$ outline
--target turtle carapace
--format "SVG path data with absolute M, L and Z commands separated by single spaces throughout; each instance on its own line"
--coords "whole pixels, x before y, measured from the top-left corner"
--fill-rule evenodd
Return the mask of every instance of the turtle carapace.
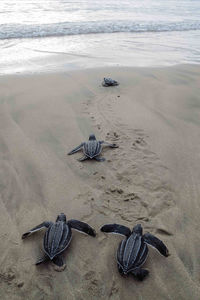
M 132 232 L 128 227 L 117 224 L 108 224 L 101 227 L 101 232 L 111 233 L 115 233 L 123 235 L 127 238 L 123 239 L 119 245 L 117 253 L 117 259 L 118 269 L 121 275 L 126 275 L 130 273 L 136 278 L 141 281 L 148 275 L 149 271 L 140 267 L 145 263 L 148 255 L 148 248 L 147 244 L 155 248 L 165 257 L 169 256 L 168 250 L 164 243 L 159 239 L 153 235 L 149 233 L 143 234 L 142 231 L 142 227 L 139 223 L 133 228 Z
M 82 149 L 83 149 L 84 155 L 83 157 L 79 159 L 79 161 L 83 161 L 87 159 L 94 159 L 98 161 L 105 161 L 105 158 L 99 156 L 102 150 L 102 145 L 104 145 L 108 146 L 112 148 L 117 148 L 119 147 L 115 144 L 111 144 L 104 141 L 97 141 L 95 136 L 96 135 L 92 134 L 89 136 L 89 140 L 86 142 L 81 143 L 81 144 L 68 153 L 68 155 L 74 154 L 75 153 Z
M 74 219 L 67 221 L 64 212 L 58 215 L 55 223 L 46 221 L 33 228 L 22 235 L 22 240 L 34 233 L 46 227 L 47 229 L 44 236 L 43 240 L 43 244 L 44 256 L 37 261 L 36 265 L 40 264 L 46 261 L 50 260 L 59 267 L 63 267 L 64 265 L 62 257 L 62 253 L 66 250 L 69 245 L 71 241 L 72 235 L 72 230 L 70 229 L 75 229 L 82 232 L 94 237 L 96 236 L 95 230 L 87 224 L 83 222 Z
M 112 86 L 116 86 L 120 84 L 117 82 L 117 81 L 110 78 L 104 78 L 102 84 L 104 87 Z

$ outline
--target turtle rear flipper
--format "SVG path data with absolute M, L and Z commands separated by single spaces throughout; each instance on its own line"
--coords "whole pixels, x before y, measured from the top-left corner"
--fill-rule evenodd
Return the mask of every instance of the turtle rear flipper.
M 100 230 L 103 232 L 111 233 L 115 233 L 127 236 L 128 237 L 130 236 L 131 232 L 131 231 L 128 227 L 118 224 L 108 224 L 103 226 L 102 226 Z
M 117 264 L 118 270 L 121 276 L 122 275 L 123 276 L 124 275 L 122 267 L 118 264 L 118 266 Z
M 94 157 L 95 160 L 99 162 L 102 162 L 106 160 L 104 157 L 99 157 L 98 156 Z
M 36 226 L 22 235 L 22 239 L 24 239 L 29 236 L 33 233 L 38 231 L 45 227 L 47 228 L 52 224 L 54 223 L 46 221 Z
M 166 257 L 169 256 L 169 252 L 165 244 L 159 239 L 153 235 L 149 233 L 147 233 L 143 235 L 144 241 L 151 246 L 157 249 L 160 253 L 161 254 Z
M 73 220 L 69 220 L 67 223 L 70 227 L 76 230 L 87 234 L 94 237 L 96 236 L 96 233 L 94 229 L 86 223 L 76 220 L 72 219 Z
M 53 257 L 55 258 L 52 260 L 54 264 L 54 270 L 58 272 L 62 272 L 66 267 L 66 263 L 65 265 L 63 261 L 62 255 L 58 255 L 60 256 Z
M 113 148 L 118 148 L 119 146 L 114 143 L 111 143 L 113 144 L 103 141 L 101 141 L 101 144 L 105 144 L 103 145 Z
M 53 261 L 53 263 L 59 267 L 62 267 L 64 264 L 63 259 L 61 255 L 54 257 L 52 261 Z
M 75 153 L 79 151 L 80 149 L 81 151 L 82 146 L 83 148 L 84 143 L 81 143 L 81 144 L 69 152 L 68 155 L 74 154 Z
M 49 261 L 49 256 L 45 254 L 43 256 L 39 258 L 35 264 L 36 265 L 38 265 L 45 262 Z
M 79 159 L 77 160 L 81 162 L 82 161 L 84 161 L 88 159 L 88 157 L 86 156 L 84 156 Z
M 136 277 L 139 281 L 142 281 L 149 273 L 149 271 L 145 269 L 139 268 L 137 268 L 131 272 L 135 278 Z

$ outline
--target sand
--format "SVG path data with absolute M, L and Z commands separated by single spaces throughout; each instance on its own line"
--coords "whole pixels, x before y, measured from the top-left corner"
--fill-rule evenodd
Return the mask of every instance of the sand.
M 200 164 L 200 65 L 181 65 L 167 68 L 106 68 L 77 71 L 54 74 L 7 76 L 0 77 L 0 254 L 0 299 L 19 300 L 23 299 L 36 300 L 151 299 L 200 299 L 200 289 Z M 167 258 L 163 257 L 154 249 L 150 249 L 148 258 L 144 266 L 151 272 L 143 282 L 138 282 L 131 277 L 122 278 L 118 272 L 115 258 L 117 247 L 123 237 L 116 235 L 107 235 L 99 232 L 99 228 L 104 224 L 114 222 L 131 227 L 138 223 L 143 224 L 144 232 L 149 231 L 164 241 L 168 247 L 171 255 Z M 54 221 L 60 212 L 66 213 L 68 219 L 74 218 L 88 223 L 97 230 L 97 239 L 74 231 L 72 242 L 65 255 L 66 269 L 62 272 L 57 272 L 51 262 L 36 267 L 34 264 L 42 252 L 42 231 L 23 241 L 20 236 L 29 229 L 45 220 Z M 114 142 L 120 145 L 118 149 L 104 148 L 102 155 L 107 160 L 101 163 L 94 161 L 79 162 L 82 152 L 68 157 L 67 152 L 87 139 L 90 133 L 95 133 L 98 139 Z M 103 76 L 109 76 L 121 82 L 118 87 L 105 88 L 101 86 Z

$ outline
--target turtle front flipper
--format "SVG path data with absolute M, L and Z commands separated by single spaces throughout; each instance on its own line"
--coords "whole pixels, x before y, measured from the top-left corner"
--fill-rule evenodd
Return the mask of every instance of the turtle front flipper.
M 40 258 L 39 258 L 35 264 L 35 265 L 39 265 L 39 264 L 49 261 L 49 256 L 45 254 Z
M 109 224 L 102 226 L 100 230 L 103 232 L 112 233 L 114 233 L 124 235 L 128 237 L 131 235 L 131 231 L 128 227 L 118 224 Z
M 70 227 L 76 230 L 87 234 L 94 237 L 96 236 L 96 234 L 95 230 L 86 223 L 76 220 L 72 219 L 73 220 L 69 220 L 67 223 Z
M 169 256 L 169 252 L 165 244 L 159 239 L 153 235 L 149 233 L 147 233 L 143 235 L 144 241 L 151 246 L 157 249 L 160 253 L 161 254 L 166 257 Z
M 68 153 L 68 155 L 74 154 L 75 153 L 79 151 L 80 149 L 81 151 L 81 149 L 84 145 L 84 143 L 81 143 L 81 144 Z
M 47 228 L 52 224 L 54 223 L 46 221 L 36 226 L 22 235 L 22 239 L 24 239 L 29 236 L 33 233 L 38 231 L 45 227 Z
M 145 269 L 139 268 L 137 268 L 131 272 L 135 278 L 136 277 L 139 281 L 142 281 L 149 273 L 149 271 Z

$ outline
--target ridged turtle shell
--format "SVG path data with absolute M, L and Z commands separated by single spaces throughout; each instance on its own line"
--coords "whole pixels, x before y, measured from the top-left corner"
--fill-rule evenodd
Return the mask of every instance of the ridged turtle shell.
M 58 221 L 48 228 L 48 229 L 45 233 L 44 239 L 43 241 L 43 245 L 45 253 L 52 259 L 59 254 L 61 254 L 68 246 L 71 240 L 72 236 L 72 232 L 70 227 L 65 223 L 61 221 Z
M 99 144 L 99 142 L 95 140 L 91 140 L 84 144 L 84 149 L 83 147 L 84 154 L 88 157 L 92 159 L 93 158 L 96 156 L 97 156 L 101 153 L 102 147 L 100 142 Z
M 142 266 L 144 263 L 147 257 L 148 253 L 148 248 L 141 235 L 133 233 L 126 239 L 122 240 L 119 246 L 117 253 L 117 257 L 118 263 L 122 268 L 125 273 L 127 273 L 138 267 Z

